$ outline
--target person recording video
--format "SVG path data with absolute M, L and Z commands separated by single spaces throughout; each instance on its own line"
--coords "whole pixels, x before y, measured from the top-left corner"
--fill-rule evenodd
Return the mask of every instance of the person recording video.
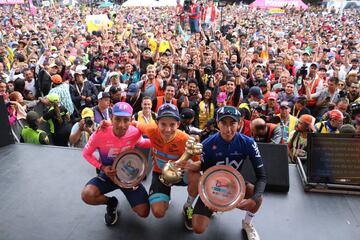
M 92 134 L 96 129 L 95 130 L 94 117 L 94 113 L 92 109 L 90 108 L 84 108 L 81 113 L 81 120 L 73 125 L 69 139 L 71 146 L 81 148 L 85 147 L 86 144 L 88 140 Z

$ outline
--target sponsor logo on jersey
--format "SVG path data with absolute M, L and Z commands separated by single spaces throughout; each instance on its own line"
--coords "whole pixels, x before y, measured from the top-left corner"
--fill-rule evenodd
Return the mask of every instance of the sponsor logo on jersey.
M 227 157 L 226 156 L 225 161 L 219 161 L 215 164 L 218 165 L 227 165 L 232 167 L 238 170 L 238 168 L 239 170 L 243 162 L 243 160 L 242 158 L 239 162 L 235 160 L 231 160 Z
M 255 152 L 255 157 L 260 158 L 261 156 L 260 152 L 256 143 L 255 141 L 252 145 L 253 148 Z

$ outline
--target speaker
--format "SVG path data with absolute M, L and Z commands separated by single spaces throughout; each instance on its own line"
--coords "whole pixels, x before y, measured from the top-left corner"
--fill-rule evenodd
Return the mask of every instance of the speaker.
M 7 111 L 7 109 L 4 101 L 3 96 L 0 96 L 0 140 L 0 147 L 6 146 L 14 143 L 14 140 L 11 132 L 11 128 L 9 122 Z
M 289 192 L 289 179 L 288 156 L 288 150 L 287 145 L 281 144 L 276 144 L 258 143 L 259 150 L 261 154 L 264 165 L 266 171 L 267 179 L 266 191 L 271 192 Z M 254 183 L 256 178 L 253 168 L 249 159 L 244 162 L 241 173 L 246 181 Z

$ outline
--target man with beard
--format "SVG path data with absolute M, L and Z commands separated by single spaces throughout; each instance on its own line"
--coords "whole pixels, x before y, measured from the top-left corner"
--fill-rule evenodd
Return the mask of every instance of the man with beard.
M 198 85 L 196 80 L 190 80 L 188 84 L 188 96 L 189 97 L 185 96 L 186 94 L 179 99 L 179 101 L 184 102 L 186 101 L 186 98 L 188 98 L 188 108 L 191 108 L 195 113 L 195 118 L 193 122 L 193 126 L 198 127 L 199 125 L 199 116 L 200 108 L 199 110 L 200 97 Z
M 154 59 L 152 55 L 151 50 L 150 48 L 146 47 L 142 52 L 137 48 L 136 47 L 133 42 L 132 35 L 130 35 L 129 43 L 130 49 L 136 60 L 136 62 L 140 67 L 140 75 L 142 75 L 146 73 L 147 66 L 150 65 L 154 64 Z
M 290 132 L 288 144 L 288 151 L 290 159 L 292 163 L 296 163 L 297 156 L 298 157 L 306 157 L 307 145 L 307 137 L 308 133 L 315 132 L 314 124 L 316 119 L 312 116 L 308 114 L 303 114 L 299 119 L 294 131 Z
M 351 85 L 349 87 L 349 91 L 347 97 L 349 99 L 349 103 L 351 103 L 358 99 L 360 96 L 359 87 L 359 83 L 351 83 Z
M 161 96 L 165 93 L 163 93 L 164 83 L 161 79 L 157 79 L 156 68 L 154 65 L 148 65 L 146 75 L 143 75 L 141 79 L 143 79 L 137 83 L 139 87 L 144 94 L 146 96 L 152 97 L 150 98 L 154 100 L 157 96 Z
M 155 98 L 152 103 L 153 106 L 152 111 L 157 112 L 160 107 L 161 106 L 165 103 L 169 103 L 174 105 L 178 107 L 178 109 L 180 109 L 185 108 L 189 106 L 189 102 L 187 94 L 183 95 L 183 101 L 181 102 L 174 98 L 176 89 L 175 90 L 175 86 L 172 84 L 167 84 L 166 88 L 165 89 L 165 94 L 164 96 L 160 96 Z
M 39 89 L 38 81 L 35 80 L 33 71 L 32 70 L 27 68 L 23 70 L 23 74 L 25 81 L 25 89 L 31 91 L 33 94 L 33 96 L 39 97 Z

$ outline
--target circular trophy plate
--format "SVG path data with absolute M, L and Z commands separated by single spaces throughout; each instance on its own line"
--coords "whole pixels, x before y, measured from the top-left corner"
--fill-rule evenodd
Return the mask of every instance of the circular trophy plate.
M 143 180 L 146 175 L 147 171 L 147 160 L 142 152 L 135 150 L 131 150 L 123 153 L 117 157 L 114 161 L 112 166 L 116 171 L 116 175 L 113 179 L 114 183 L 123 188 L 131 188 L 136 186 Z
M 199 194 L 201 199 L 208 208 L 221 212 L 225 212 L 237 207 L 240 202 L 244 198 L 246 189 L 244 180 L 240 173 L 231 166 L 223 165 L 217 165 L 219 166 L 214 166 L 206 170 L 200 179 L 199 188 Z

